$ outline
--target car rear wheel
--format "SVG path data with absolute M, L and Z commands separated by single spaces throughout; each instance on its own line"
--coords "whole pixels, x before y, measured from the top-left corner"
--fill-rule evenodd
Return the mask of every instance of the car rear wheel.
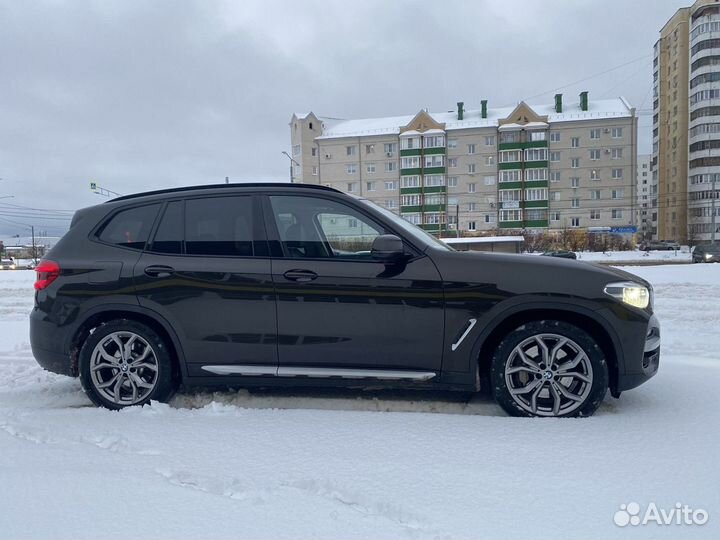
M 177 387 L 172 361 L 166 343 L 154 330 L 138 322 L 129 320 L 116 320 L 100 326 L 90 335 L 81 348 L 79 360 L 80 376 L 83 387 L 89 398 L 97 405 L 112 409 L 120 409 L 125 407 L 145 404 L 153 400 L 165 402 L 173 395 Z
M 602 402 L 608 387 L 608 370 L 604 355 L 595 340 L 582 329 L 563 321 L 545 320 L 529 322 L 517 328 L 504 337 L 496 349 L 492 360 L 491 375 L 494 397 L 501 407 L 509 414 L 515 416 L 566 417 L 591 416 Z

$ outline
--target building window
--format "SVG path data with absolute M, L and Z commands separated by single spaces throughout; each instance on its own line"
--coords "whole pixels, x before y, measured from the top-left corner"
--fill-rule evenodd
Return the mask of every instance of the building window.
M 373 154 L 375 150 L 374 149 L 374 144 L 366 144 L 365 146 L 366 150 L 366 154 Z
M 354 146 L 346 146 L 346 155 L 348 156 L 352 156 L 356 155 L 356 147 Z
M 624 190 L 622 189 L 613 189 L 611 192 L 612 199 L 622 199 L 624 196 Z
M 590 220 L 600 220 L 600 211 L 598 210 L 591 210 L 590 213 Z
M 468 224 L 468 231 L 476 231 L 476 222 L 474 221 L 469 221 Z
M 547 169 L 543 168 L 539 169 L 534 169 L 526 169 L 525 173 L 525 177 L 526 181 L 547 181 Z
M 486 186 L 495 185 L 496 181 L 496 177 L 493 175 L 488 175 L 484 176 L 484 183 Z
M 385 165 L 385 172 L 392 172 L 397 171 L 397 162 L 393 161 L 394 162 L 386 162 Z
M 451 168 L 457 168 L 458 164 L 458 159 L 456 158 L 448 158 L 448 167 Z
M 580 199 L 578 198 L 572 198 L 571 201 L 571 207 L 574 208 L 579 208 L 580 206 Z
M 468 173 L 472 174 L 476 172 L 476 166 L 474 163 L 470 163 L 469 165 L 468 163 Z
M 401 137 L 401 149 L 415 149 L 420 148 L 420 137 Z
M 312 148 L 311 149 L 311 156 L 316 157 L 317 155 L 317 149 L 318 148 L 314 147 Z
M 571 147 L 574 148 L 579 148 L 580 146 L 580 138 L 578 137 L 575 137 L 571 138 Z
M 448 177 L 448 186 L 451 187 L 457 187 L 458 183 L 458 177 L 456 176 L 452 176 Z
M 444 214 L 440 213 L 428 213 L 430 214 L 425 214 L 425 224 L 440 224 L 444 222 Z
M 622 219 L 623 217 L 623 210 L 621 209 L 612 209 L 612 211 L 611 215 L 612 219 Z
M 611 158 L 614 159 L 621 159 L 622 157 L 622 148 L 613 148 L 611 151 Z
M 579 168 L 580 164 L 580 158 L 571 158 L 571 168 Z
M 593 180 L 600 180 L 600 173 L 598 169 L 591 169 L 590 172 L 590 179 Z
M 593 140 L 599 140 L 601 135 L 601 130 L 598 128 L 594 129 L 590 129 L 590 139 Z
M 520 221 L 521 218 L 520 213 L 521 211 L 516 209 L 508 210 L 500 210 L 500 222 L 511 222 Z
M 468 211 L 470 212 L 474 212 L 476 209 L 476 204 L 475 202 L 472 202 L 468 203 Z
M 397 183 L 394 181 L 385 181 L 385 189 L 389 191 L 393 191 L 397 189 Z
M 356 174 L 357 172 L 357 164 L 353 163 L 346 165 L 346 173 L 349 174 Z
M 376 191 L 376 182 L 374 181 L 370 181 L 366 182 L 366 188 L 368 192 L 371 191 Z
M 488 165 L 494 165 L 495 163 L 495 156 L 491 155 L 489 155 L 485 157 L 485 164 Z
M 550 221 L 560 221 L 560 212 L 551 212 L 550 215 Z
M 401 160 L 401 168 L 403 169 L 420 168 L 420 158 L 417 156 L 411 156 L 409 157 L 403 157 Z
M 357 182 L 351 182 L 349 183 L 347 183 L 347 192 L 352 193 L 356 191 Z
M 301 146 L 299 145 L 294 145 L 293 148 L 293 154 L 294 156 L 298 156 L 301 152 Z
M 445 146 L 445 139 L 444 135 L 426 135 L 423 139 L 424 148 L 439 148 Z
M 553 162 L 559 162 L 561 159 L 561 153 L 556 151 L 557 152 L 550 152 L 550 161 Z
M 511 162 L 517 162 L 521 161 L 521 151 L 515 150 L 509 151 L 500 151 L 500 162 L 504 163 Z
M 500 182 L 515 182 L 520 181 L 520 171 L 516 170 L 512 170 L 508 171 L 500 171 Z
M 422 223 L 422 218 L 421 214 L 403 214 L 402 217 L 412 224 L 418 225 Z
M 555 131 L 557 132 L 551 132 L 550 137 L 550 141 L 553 142 L 560 142 L 561 139 L 560 132 Z
M 424 200 L 424 205 L 441 205 L 445 204 L 445 195 L 425 195 Z
M 561 175 L 560 171 L 554 171 L 550 173 L 550 181 L 553 182 L 559 182 L 561 179 Z
M 424 184 L 426 187 L 441 186 L 445 186 L 445 179 L 444 175 L 425 175 L 424 178 Z
M 623 177 L 623 169 L 617 168 L 612 170 L 612 178 L 615 179 L 622 179 Z
M 578 177 L 571 177 L 571 187 L 576 188 L 578 188 L 580 185 L 580 178 Z
M 397 208 L 396 207 L 396 201 L 393 199 L 387 199 L 385 203 L 386 208 L 391 209 Z
M 420 187 L 420 177 L 416 175 L 414 176 L 402 176 L 402 188 L 411 188 Z
M 468 183 L 468 193 L 475 193 L 476 191 L 476 183 Z
M 441 155 L 429 155 L 425 156 L 424 163 L 424 168 L 445 167 L 445 156 Z
M 372 174 L 376 172 L 376 164 L 374 163 L 369 163 L 366 165 L 366 169 L 367 173 Z
M 456 148 L 457 146 L 457 139 L 453 138 L 449 138 L 447 141 L 447 147 L 450 148 Z
M 533 148 L 525 150 L 525 161 L 548 161 L 548 152 L 547 148 Z
M 492 136 L 485 136 L 485 145 L 488 146 L 494 146 L 495 144 L 495 137 L 494 135 Z
M 525 200 L 530 201 L 536 201 L 547 200 L 548 196 L 548 192 L 547 188 L 529 188 L 525 190 Z
M 499 201 L 501 202 L 516 201 L 520 201 L 521 190 L 517 189 L 510 190 L 499 190 Z
M 525 209 L 525 216 L 526 220 L 530 221 L 547 220 L 547 209 Z
M 532 131 L 530 132 L 529 133 L 529 140 L 534 142 L 537 141 L 545 141 L 546 139 L 546 132 L 544 131 Z
M 467 147 L 468 151 L 466 152 L 469 154 L 475 154 L 476 152 L 476 145 L 474 144 L 468 144 Z
M 494 214 L 485 214 L 485 223 L 495 223 L 496 221 L 496 215 Z
M 313 176 L 317 176 L 318 174 L 318 166 L 312 166 L 312 174 Z
M 404 207 L 407 206 L 417 206 L 421 205 L 421 195 L 401 195 L 400 205 Z
M 580 226 L 580 218 L 578 217 L 575 217 L 571 218 L 571 227 L 573 227 L 575 228 Z
M 597 200 L 601 199 L 601 190 L 591 190 L 590 192 L 590 196 L 591 200 Z
M 623 128 L 621 127 L 616 127 L 611 129 L 611 137 L 614 138 L 622 138 L 623 134 Z
M 560 201 L 561 199 L 561 192 L 559 191 L 551 191 L 550 194 L 550 200 L 553 201 Z
M 384 151 L 387 156 L 390 157 L 397 151 L 397 143 L 384 143 Z
M 591 149 L 590 152 L 590 160 L 599 160 L 601 156 L 601 150 L 599 149 Z

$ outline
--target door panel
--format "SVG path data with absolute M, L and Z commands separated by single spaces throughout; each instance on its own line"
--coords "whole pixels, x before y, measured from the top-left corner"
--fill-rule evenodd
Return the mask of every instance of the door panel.
M 149 251 L 144 253 L 134 267 L 139 303 L 163 315 L 178 333 L 183 346 L 189 370 L 192 375 L 213 375 L 199 368 L 203 365 L 222 365 L 243 364 L 269 366 L 277 366 L 276 325 L 276 306 L 271 274 L 271 265 L 261 223 L 254 216 L 252 196 L 194 199 L 169 203 Z
M 273 220 L 268 226 L 283 249 L 285 257 L 272 259 L 272 274 L 277 293 L 278 319 L 278 350 L 280 366 L 335 367 L 348 368 L 441 370 L 443 343 L 443 296 L 440 275 L 428 257 L 416 257 L 404 263 L 389 265 L 371 260 L 370 249 L 373 237 L 386 232 L 382 226 L 351 206 L 318 197 L 290 196 L 272 196 L 269 207 Z

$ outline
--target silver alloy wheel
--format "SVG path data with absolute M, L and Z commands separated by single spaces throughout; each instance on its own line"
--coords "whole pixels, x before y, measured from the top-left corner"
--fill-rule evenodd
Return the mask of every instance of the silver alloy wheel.
M 97 392 L 110 401 L 123 406 L 133 405 L 143 400 L 157 386 L 159 367 L 155 352 L 147 341 L 138 334 L 128 331 L 118 331 L 105 336 L 96 346 L 92 353 L 90 361 L 90 372 L 92 384 Z
M 505 379 L 508 390 L 514 402 L 524 410 L 538 416 L 556 416 L 572 413 L 584 404 L 592 388 L 593 376 L 592 366 L 588 355 L 576 342 L 565 336 L 543 332 L 527 338 L 514 348 L 505 363 Z

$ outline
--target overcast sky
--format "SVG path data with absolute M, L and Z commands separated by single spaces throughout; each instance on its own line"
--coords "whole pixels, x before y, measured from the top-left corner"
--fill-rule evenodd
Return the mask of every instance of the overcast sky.
M 668 17 L 691 0 L 473 0 L 411 1 L 367 0 L 359 2 L 325 0 L 251 1 L 174 0 L 166 1 L 0 0 L 0 196 L 15 196 L 0 201 L 0 236 L 26 233 L 23 224 L 34 224 L 52 233 L 66 222 L 37 217 L 58 217 L 6 206 L 10 204 L 47 209 L 74 209 L 103 201 L 89 190 L 89 181 L 123 194 L 155 188 L 225 181 L 288 180 L 288 161 L 281 151 L 290 149 L 288 121 L 294 111 L 313 111 L 319 115 L 349 118 L 412 114 L 425 107 L 440 111 L 452 109 L 459 100 L 474 109 L 486 98 L 490 107 L 512 105 L 521 100 L 550 103 L 555 92 L 564 92 L 566 100 L 575 100 L 579 91 L 589 90 L 591 100 L 622 95 L 641 111 L 641 152 L 649 152 L 653 45 Z

